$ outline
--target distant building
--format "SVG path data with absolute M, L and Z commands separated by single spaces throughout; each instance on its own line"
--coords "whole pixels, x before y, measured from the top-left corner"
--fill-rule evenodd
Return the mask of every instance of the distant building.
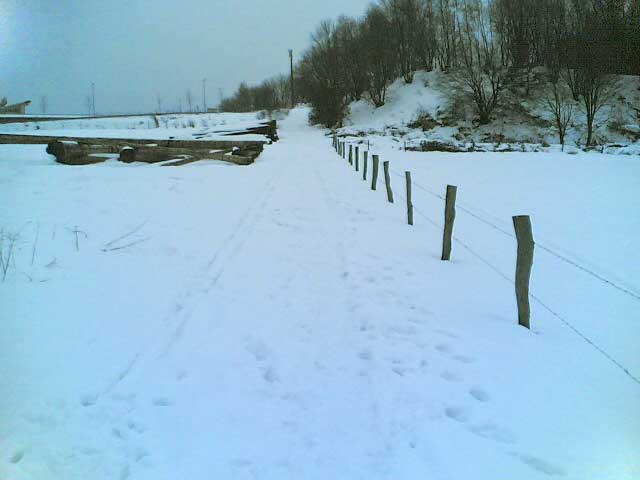
M 0 114 L 17 114 L 22 115 L 26 114 L 26 107 L 32 102 L 29 100 L 14 104 L 9 105 L 5 96 L 0 102 Z
M 219 113 L 219 108 L 215 107 L 208 107 L 207 110 L 208 113 Z

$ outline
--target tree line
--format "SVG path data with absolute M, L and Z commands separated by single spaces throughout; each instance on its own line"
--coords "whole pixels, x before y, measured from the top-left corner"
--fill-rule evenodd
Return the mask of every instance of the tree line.
M 256 86 L 249 86 L 244 82 L 241 83 L 235 93 L 231 97 L 223 99 L 221 106 L 221 111 L 236 112 L 249 112 L 259 110 L 267 110 L 269 111 L 290 106 L 291 93 L 289 77 L 284 75 L 279 75 L 264 81 L 260 84 Z
M 459 77 L 472 99 L 480 123 L 488 123 L 495 108 L 500 104 L 505 88 L 513 82 L 524 85 L 523 95 L 528 95 L 533 68 L 540 66 L 548 67 L 550 88 L 549 103 L 561 133 L 563 120 L 572 114 L 566 94 L 583 105 L 587 119 L 587 144 L 591 143 L 594 118 L 612 89 L 611 74 L 640 75 L 640 0 L 376 0 L 359 19 L 344 16 L 321 22 L 313 34 L 311 46 L 304 52 L 295 69 L 296 95 L 298 101 L 308 102 L 312 105 L 311 121 L 330 127 L 340 125 L 351 102 L 365 98 L 377 107 L 384 105 L 388 86 L 398 77 L 411 84 L 417 70 L 450 72 Z M 234 96 L 224 102 L 223 107 L 237 111 L 287 107 L 287 77 L 281 76 L 253 88 L 242 84 Z

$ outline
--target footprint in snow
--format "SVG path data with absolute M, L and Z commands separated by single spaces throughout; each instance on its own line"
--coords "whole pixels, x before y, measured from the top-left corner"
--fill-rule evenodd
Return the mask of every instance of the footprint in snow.
M 461 381 L 461 377 L 455 373 L 447 370 L 446 370 L 441 373 L 441 378 L 449 382 L 457 382 Z
M 132 420 L 128 420 L 127 425 L 128 429 L 137 433 L 140 434 L 144 433 L 146 429 L 144 426 L 139 423 Z
M 89 395 L 91 394 L 83 396 L 80 402 L 83 407 L 87 407 L 91 406 L 95 404 L 97 400 L 97 396 L 95 395 Z
M 491 399 L 490 398 L 489 394 L 487 393 L 482 389 L 478 387 L 473 387 L 469 390 L 469 394 L 475 399 L 480 402 L 487 402 Z
M 245 347 L 248 352 L 252 354 L 257 361 L 263 361 L 267 359 L 271 355 L 271 351 L 269 347 L 262 341 L 258 339 L 253 339 L 248 341 Z
M 119 479 L 120 480 L 125 480 L 129 478 L 130 476 L 130 468 L 128 464 L 124 466 L 120 474 Z
M 435 332 L 441 335 L 448 337 L 448 338 L 457 339 L 460 337 L 456 335 L 441 329 L 436 329 Z
M 469 364 L 474 362 L 476 360 L 472 357 L 461 355 L 454 355 L 452 358 L 457 361 L 461 363 Z
M 369 350 L 365 349 L 366 350 L 362 350 L 358 353 L 358 357 L 362 360 L 367 361 L 371 359 L 371 353 Z
M 441 353 L 446 354 L 451 353 L 452 350 L 450 346 L 446 344 L 439 344 L 435 346 L 435 350 L 436 350 Z
M 445 412 L 446 416 L 451 419 L 461 423 L 465 423 L 469 418 L 469 414 L 467 410 L 463 407 L 446 407 Z
M 481 437 L 490 439 L 499 443 L 508 444 L 512 444 L 516 443 L 515 436 L 510 431 L 491 422 L 488 422 L 483 424 L 471 426 L 469 430 L 473 433 Z
M 428 322 L 424 319 L 416 317 L 410 317 L 406 320 L 409 322 L 416 325 L 423 325 L 427 323 Z
M 170 406 L 174 403 L 171 400 L 165 397 L 158 397 L 154 399 L 153 400 L 153 405 L 163 407 Z
M 266 369 L 263 373 L 263 379 L 267 382 L 271 384 L 272 384 L 279 381 L 279 377 L 273 366 L 270 366 L 266 368 Z
M 511 453 L 511 454 L 533 469 L 548 476 L 563 476 L 567 474 L 562 468 L 544 460 L 530 455 L 516 452 Z
M 21 450 L 20 450 L 16 452 L 11 456 L 10 461 L 11 463 L 16 464 L 20 462 L 23 458 L 24 456 L 24 452 Z

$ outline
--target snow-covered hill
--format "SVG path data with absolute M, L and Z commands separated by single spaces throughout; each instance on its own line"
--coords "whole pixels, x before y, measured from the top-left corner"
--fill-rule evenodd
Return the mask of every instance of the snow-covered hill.
M 539 480 L 548 478 L 633 480 L 640 476 L 640 366 L 637 347 L 640 336 L 638 261 L 640 164 L 635 157 L 596 154 L 456 154 L 401 152 L 375 136 L 369 150 L 390 161 L 396 203 L 389 204 L 381 184 L 375 192 L 333 149 L 324 131 L 307 125 L 307 110 L 299 108 L 281 123 L 280 136 L 249 168 L 202 160 L 179 168 L 112 161 L 89 166 L 61 166 L 38 145 L 0 145 L 0 233 L 3 259 L 10 258 L 4 279 L 0 276 L 0 480 L 348 479 Z M 510 224 L 512 214 L 531 214 L 537 245 L 532 282 L 532 331 L 518 326 L 512 280 L 516 248 Z M 458 210 L 451 263 L 440 261 L 442 194 L 447 183 L 458 185 Z M 403 171 L 413 171 L 415 226 L 406 225 Z
M 376 109 L 366 98 L 353 103 L 341 133 L 393 136 L 404 149 L 405 141 L 408 148 L 419 148 L 422 141 L 436 141 L 448 144 L 464 150 L 474 148 L 483 150 L 558 151 L 558 139 L 546 101 L 547 94 L 544 68 L 533 71 L 530 95 L 524 96 L 524 86 L 505 90 L 500 105 L 492 115 L 492 122 L 486 125 L 478 125 L 473 105 L 469 97 L 464 95 L 464 88 L 456 76 L 438 71 L 416 73 L 413 83 L 407 84 L 400 78 L 389 87 L 385 105 Z M 600 111 L 596 118 L 597 129 L 595 135 L 598 144 L 609 144 L 608 152 L 627 153 L 640 153 L 640 95 L 638 76 L 619 76 L 616 92 L 609 104 Z M 574 153 L 577 147 L 584 147 L 586 135 L 586 120 L 581 104 L 575 103 L 572 123 L 567 135 L 567 151 Z

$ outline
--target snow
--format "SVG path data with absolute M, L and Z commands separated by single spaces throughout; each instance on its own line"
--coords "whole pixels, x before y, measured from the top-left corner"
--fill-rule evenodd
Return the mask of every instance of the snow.
M 546 101 L 548 95 L 545 68 L 536 68 L 533 73 L 530 95 L 525 95 L 523 87 L 509 88 L 503 90 L 500 103 L 492 115 L 492 121 L 486 125 L 477 125 L 477 114 L 470 98 L 462 93 L 466 87 L 461 79 L 452 73 L 417 71 L 411 84 L 406 84 L 401 77 L 388 87 L 385 105 L 375 108 L 367 98 L 351 103 L 344 127 L 339 130 L 340 134 L 355 135 L 365 133 L 369 136 L 394 136 L 410 147 L 419 147 L 422 141 L 438 141 L 456 145 L 466 149 L 473 143 L 475 147 L 486 151 L 515 150 L 560 152 L 559 142 Z M 637 108 L 640 103 L 640 93 L 637 76 L 618 76 L 616 92 L 607 105 L 601 109 L 596 118 L 594 134 L 597 145 L 607 145 L 604 152 L 612 154 L 640 155 L 640 143 Z M 585 147 L 586 133 L 586 118 L 581 103 L 574 102 L 572 120 L 567 132 L 565 149 L 570 151 Z M 417 118 L 427 115 L 437 123 L 427 130 L 409 127 Z
M 279 138 L 249 167 L 204 161 L 173 168 L 111 160 L 90 166 L 59 166 L 41 145 L 0 145 L 0 204 L 0 229 L 17 237 L 17 250 L 5 281 L 0 284 L 0 391 L 0 477 L 15 480 L 38 478 L 63 479 L 285 478 L 448 479 L 637 478 L 640 473 L 640 385 L 535 300 L 532 304 L 532 331 L 517 326 L 512 279 L 515 251 L 514 239 L 466 212 L 462 208 L 510 233 L 511 214 L 531 214 L 537 243 L 531 292 L 635 375 L 640 377 L 638 300 L 540 249 L 544 245 L 633 293 L 638 293 L 638 159 L 598 154 L 436 154 L 400 152 L 390 138 L 373 137 L 372 153 L 379 153 L 397 175 L 410 168 L 414 183 L 415 227 L 407 226 L 401 178 L 392 175 L 396 203 L 388 205 L 382 182 L 375 193 L 332 149 L 323 131 L 306 125 L 307 109 L 298 107 L 280 125 Z M 454 242 L 451 262 L 439 261 L 441 228 L 442 201 L 425 190 L 442 193 L 447 183 L 457 184 L 459 205 L 454 234 L 465 244 Z
M 50 118 L 54 119 L 59 118 L 83 118 L 83 116 L 77 115 L 63 115 L 41 114 L 0 114 L 0 118 L 14 118 L 18 120 L 26 118 L 34 118 L 39 119 L 46 118 Z
M 246 113 L 173 114 L 112 117 L 35 122 L 17 123 L 0 125 L 0 134 L 5 133 L 29 135 L 62 136 L 72 137 L 103 138 L 156 139 L 172 139 L 191 140 L 195 139 L 210 140 L 228 140 L 227 133 L 240 131 L 256 126 L 264 120 L 262 113 Z M 269 141 L 264 135 L 245 134 L 234 136 L 234 139 L 245 141 Z
M 386 127 L 404 124 L 413 120 L 420 113 L 427 113 L 434 119 L 440 114 L 440 110 L 448 101 L 439 82 L 441 77 L 421 71 L 411 84 L 405 85 L 403 78 L 399 78 L 389 87 L 385 105 L 375 108 L 370 100 L 364 98 L 351 104 L 348 123 L 371 130 L 382 130 Z M 439 88 L 434 88 L 436 84 Z

